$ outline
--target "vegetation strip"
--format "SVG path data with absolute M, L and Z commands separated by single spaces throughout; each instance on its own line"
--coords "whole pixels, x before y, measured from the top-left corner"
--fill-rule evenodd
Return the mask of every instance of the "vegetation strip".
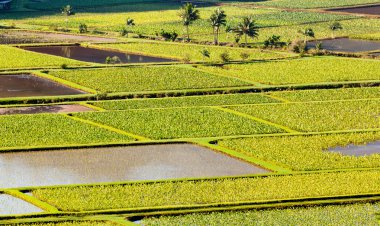
M 11 189 L 13 190 L 5 190 L 3 191 L 4 193 L 23 200 L 44 210 L 49 212 L 56 213 L 60 212 L 57 208 L 49 204 L 38 199 L 31 195 L 27 195 L 17 190 Z

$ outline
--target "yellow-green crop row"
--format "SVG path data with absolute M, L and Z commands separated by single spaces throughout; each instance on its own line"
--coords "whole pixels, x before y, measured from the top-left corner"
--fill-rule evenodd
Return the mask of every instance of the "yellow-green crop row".
M 229 87 L 248 86 L 253 84 L 233 78 L 229 78 L 195 70 L 191 68 L 176 66 L 147 66 L 145 67 L 111 68 L 101 69 L 70 70 L 56 71 L 51 71 L 49 74 L 96 90 L 102 92 L 126 92 L 176 90 L 193 89 L 210 88 Z
M 136 183 L 121 185 L 111 185 L 71 187 L 37 189 L 32 192 L 34 196 L 64 211 L 74 211 L 97 210 L 163 206 L 190 205 L 210 204 L 214 203 L 260 201 L 279 199 L 292 199 L 296 198 L 330 196 L 363 194 L 380 192 L 380 171 L 359 171 L 357 172 L 343 172 L 312 174 L 306 174 L 282 176 L 275 176 L 251 178 L 244 178 L 192 181 L 185 181 L 154 183 Z
M 115 225 L 117 224 L 112 222 L 106 221 L 90 221 L 86 220 L 88 221 L 72 221 L 54 222 L 49 222 L 31 223 L 19 223 L 15 225 L 22 226 L 90 226 L 88 225 L 95 226 L 110 226 Z
M 364 156 L 358 156 L 345 155 L 342 153 L 328 151 L 330 148 L 339 147 L 344 147 L 351 144 L 358 145 L 364 145 L 369 142 L 380 140 L 380 132 L 370 132 L 366 133 L 331 134 L 327 135 L 293 136 L 269 137 L 245 138 L 222 140 L 218 142 L 219 145 L 265 161 L 272 162 L 278 165 L 298 171 L 317 170 L 360 168 L 371 168 L 380 167 L 380 153 Z
M 45 146 L 60 146 L 71 145 L 107 143 L 132 141 L 133 139 L 123 135 L 108 131 L 104 129 L 89 125 L 73 120 L 62 115 L 56 115 L 41 114 L 37 115 L 18 115 L 0 116 L 0 148 L 22 147 Z
M 279 97 L 285 99 L 289 101 L 297 102 L 316 101 L 342 100 L 357 99 L 380 98 L 380 87 L 362 87 L 360 88 L 351 88 L 329 89 L 303 90 L 293 91 L 273 92 L 269 94 L 274 97 Z
M 311 83 L 332 82 L 352 81 L 371 80 L 380 80 L 380 73 L 379 62 L 375 60 L 329 57 L 313 57 L 311 58 L 307 58 L 292 60 L 287 60 L 264 62 L 258 62 L 247 64 L 230 64 L 222 67 L 208 66 L 201 66 L 200 68 L 213 73 L 226 75 L 258 83 L 274 85 Z
M 177 107 L 200 106 L 217 106 L 221 105 L 242 104 L 251 104 L 272 103 L 279 102 L 278 100 L 259 94 L 226 94 L 222 95 L 212 95 L 194 96 L 180 97 L 158 98 L 135 99 L 125 100 L 118 100 L 110 101 L 94 102 L 90 104 L 109 110 L 123 110 L 149 108 L 156 108 Z
M 220 54 L 227 52 L 232 60 L 241 60 L 241 53 L 246 53 L 250 55 L 249 60 L 258 59 L 267 59 L 284 58 L 289 57 L 294 55 L 287 53 L 283 53 L 268 51 L 263 51 L 256 49 L 251 49 L 237 48 L 217 46 L 207 46 L 190 44 L 150 42 L 130 42 L 125 44 L 106 44 L 101 46 L 105 47 L 142 54 L 146 54 L 161 57 L 175 58 L 181 60 L 186 58 L 191 61 L 204 61 L 202 60 L 211 61 L 221 61 Z M 210 53 L 210 59 L 204 59 L 201 53 L 202 49 L 207 49 Z
M 360 129 L 371 129 L 380 128 L 380 100 L 349 101 L 344 101 L 298 103 L 274 104 L 269 105 L 253 106 L 246 105 L 246 106 L 230 107 L 228 108 L 238 111 L 289 127 L 295 130 L 308 132 L 315 131 L 349 130 Z
M 0 60 L 0 68 L 5 68 L 9 69 L 14 68 L 20 68 L 39 67 L 37 68 L 53 66 L 58 67 L 64 64 L 71 66 L 85 65 L 86 63 L 81 62 L 60 57 L 31 52 L 23 50 L 18 48 L 2 45 L 0 45 L 0 51 L 1 55 Z
M 211 137 L 229 135 L 254 134 L 273 133 L 285 132 L 283 130 L 226 112 L 210 108 L 202 107 L 197 108 L 146 109 L 122 111 L 116 111 L 79 113 L 75 115 L 84 119 L 93 121 L 111 126 L 137 135 L 154 139 L 188 138 L 197 137 Z
M 377 226 L 379 225 L 375 215 L 380 208 L 380 203 L 367 203 L 363 204 L 336 205 L 296 208 L 279 209 L 242 211 L 199 213 L 176 216 L 165 216 L 154 218 L 147 218 L 142 220 L 143 224 L 147 226 L 165 226 L 188 225 L 205 225 L 246 226 L 255 225 L 259 226 L 272 225 L 307 225 L 311 226 L 330 225 L 358 225 Z

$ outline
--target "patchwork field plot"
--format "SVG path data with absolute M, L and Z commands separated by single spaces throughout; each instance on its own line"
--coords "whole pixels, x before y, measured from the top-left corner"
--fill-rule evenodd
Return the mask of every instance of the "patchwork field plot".
M 287 126 L 295 130 L 303 131 L 307 132 L 320 131 L 345 130 L 364 129 L 375 129 L 380 127 L 380 121 L 378 116 L 380 112 L 380 100 L 366 100 L 364 101 L 323 102 L 319 103 L 299 103 L 279 104 L 263 106 L 250 106 L 228 107 L 231 109 L 264 119 L 269 121 Z
M 240 2 L 212 0 L 194 5 L 176 1 L 120 0 L 13 0 L 9 3 L 0 0 L 0 225 L 63 225 L 222 225 L 378 225 L 380 220 L 380 64 L 376 41 L 380 40 L 380 19 L 375 15 L 363 15 L 333 11 L 380 4 L 380 0 L 275 0 Z
M 378 71 L 379 61 L 344 58 L 320 57 L 322 58 L 316 58 L 292 60 L 287 60 L 276 62 L 263 62 L 248 64 L 232 64 L 221 67 L 213 67 L 207 66 L 201 68 L 207 71 L 226 75 L 242 79 L 265 84 L 277 85 L 288 84 L 318 83 L 329 82 L 350 81 L 373 80 L 380 80 L 380 75 Z M 355 71 L 351 69 L 355 67 Z
M 229 113 L 215 109 L 209 108 L 201 107 L 199 108 L 183 108 L 143 110 L 117 111 L 90 113 L 79 113 L 75 115 L 78 117 L 104 124 L 142 136 L 154 139 L 192 138 L 193 137 L 208 137 L 245 134 L 279 133 L 284 131 L 281 129 Z
M 70 71 L 51 71 L 49 74 L 96 90 L 100 92 L 127 92 L 150 91 L 174 90 L 195 89 L 206 88 L 250 86 L 250 83 L 233 78 L 228 78 L 221 76 L 215 75 L 205 72 L 200 72 L 190 68 L 174 66 L 161 67 L 134 67 L 124 68 L 102 69 Z
M 299 171 L 312 170 L 340 169 L 349 168 L 374 168 L 379 167 L 380 152 L 376 154 L 359 157 L 355 157 L 350 155 L 344 155 L 344 153 L 333 152 L 329 151 L 330 148 L 339 147 L 344 147 L 351 144 L 362 145 L 375 140 L 380 140 L 380 132 L 372 132 L 370 133 L 355 133 L 305 136 L 292 136 L 249 138 L 243 138 L 227 140 L 222 140 L 218 142 L 219 145 L 231 149 L 243 152 L 248 155 L 284 166 L 284 167 Z

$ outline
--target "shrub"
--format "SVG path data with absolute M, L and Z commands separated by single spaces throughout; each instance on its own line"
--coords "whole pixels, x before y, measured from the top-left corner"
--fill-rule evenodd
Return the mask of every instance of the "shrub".
M 250 54 L 247 52 L 242 52 L 241 51 L 240 56 L 244 62 L 246 60 L 250 57 Z
M 223 62 L 227 62 L 231 61 L 231 59 L 230 54 L 226 51 L 220 54 L 220 58 L 222 61 Z
M 168 32 L 164 30 L 161 30 L 160 34 L 165 40 L 165 41 L 169 40 L 174 41 L 177 39 L 178 35 L 175 31 L 171 32 Z
M 82 33 L 87 33 L 88 32 L 87 27 L 87 25 L 82 23 L 79 25 L 79 32 Z

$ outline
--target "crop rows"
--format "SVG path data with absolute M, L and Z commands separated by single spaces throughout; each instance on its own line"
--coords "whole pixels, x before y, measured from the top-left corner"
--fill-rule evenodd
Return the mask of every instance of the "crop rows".
M 134 99 L 126 100 L 102 101 L 94 102 L 90 104 L 109 110 L 123 110 L 138 109 L 157 108 L 178 107 L 201 106 L 215 106 L 237 104 L 252 104 L 273 103 L 280 102 L 264 95 L 258 94 L 225 94 L 223 95 L 215 95 L 193 96 L 181 97 L 159 98 Z
M 262 62 L 246 64 L 232 64 L 221 67 L 209 66 L 201 66 L 202 69 L 218 74 L 222 74 L 255 82 L 272 85 L 294 84 L 332 82 L 370 80 L 380 80 L 380 75 L 378 71 L 379 63 L 378 61 L 347 58 L 323 57 L 318 57 L 316 58 L 311 58 L 292 60 L 287 60 L 266 62 Z M 351 69 L 355 67 L 355 71 Z
M 313 225 L 317 226 L 322 225 L 360 225 L 377 226 L 378 224 L 375 214 L 380 208 L 380 203 L 368 203 L 364 204 L 355 204 L 338 206 L 334 205 L 310 207 L 298 208 L 278 209 L 251 211 L 218 212 L 189 214 L 178 216 L 164 216 L 157 218 L 149 218 L 143 219 L 143 224 L 148 226 L 161 225 L 169 226 L 182 225 L 234 225 L 232 226 L 250 225 Z
M 364 145 L 369 142 L 380 140 L 380 132 L 375 132 L 371 133 L 360 133 L 340 134 L 297 136 L 266 137 L 254 138 L 243 138 L 218 141 L 218 145 L 234 150 L 238 151 L 250 156 L 266 161 L 273 162 L 277 165 L 299 171 L 356 168 L 369 168 L 380 167 L 380 153 L 359 157 L 347 155 L 335 152 L 328 151 L 328 149 L 336 147 L 343 147 L 351 144 L 360 145 Z
M 34 196 L 56 207 L 65 211 L 76 211 L 146 207 L 204 204 L 227 202 L 251 201 L 281 199 L 291 199 L 295 198 L 328 196 L 361 194 L 378 192 L 380 188 L 380 171 L 360 171 L 358 172 L 345 172 L 312 174 L 281 176 L 272 176 L 261 178 L 224 179 L 200 181 L 187 181 L 173 182 L 153 183 L 147 184 L 141 183 L 121 185 L 113 185 L 70 187 L 39 189 L 32 191 Z
M 272 92 L 270 95 L 274 97 L 278 97 L 283 98 L 287 100 L 295 102 L 318 101 L 341 100 L 357 99 L 376 98 L 380 98 L 380 87 L 363 87 L 361 88 L 352 88 L 330 89 L 303 90 L 298 91 L 294 91 Z
M 234 78 L 228 78 L 194 70 L 190 68 L 176 66 L 141 67 L 118 68 L 96 69 L 68 71 L 53 71 L 49 73 L 52 75 L 102 92 L 126 92 L 149 91 L 174 90 L 193 89 L 208 88 L 246 86 L 251 85 L 250 83 L 241 81 Z
M 3 45 L 0 45 L 0 51 L 2 55 L 0 58 L 0 68 L 17 68 L 38 67 L 59 66 L 63 64 L 72 65 L 83 65 L 84 63 L 77 61 L 72 60 L 59 57 L 46 55 L 32 52 L 23 50 L 16 48 Z
M 379 118 L 380 112 L 380 100 L 367 100 L 363 101 L 350 101 L 336 102 L 306 103 L 295 103 L 271 105 L 228 107 L 231 109 L 255 116 L 279 124 L 284 125 L 296 130 L 308 132 L 315 131 L 350 130 L 355 129 L 369 129 L 380 128 L 380 122 Z
M 101 45 L 103 46 L 120 50 L 133 52 L 137 53 L 146 54 L 171 58 L 176 58 L 180 60 L 187 58 L 192 61 L 196 61 L 209 60 L 209 59 L 203 59 L 201 52 L 203 49 L 207 49 L 210 53 L 210 60 L 213 61 L 220 61 L 219 55 L 227 51 L 229 53 L 231 60 L 241 60 L 241 53 L 246 53 L 250 55 L 249 59 L 264 59 L 283 58 L 288 57 L 293 55 L 286 53 L 279 53 L 267 51 L 261 51 L 257 49 L 247 49 L 226 47 L 214 46 L 207 46 L 188 44 L 167 43 L 149 42 L 132 42 L 124 44 L 111 44 Z
M 110 226 L 115 225 L 115 223 L 107 221 L 91 221 L 87 220 L 85 221 L 66 221 L 50 222 L 32 223 L 20 223 L 16 225 L 21 226 L 89 226 L 87 225 L 96 226 Z
M 129 132 L 142 136 L 154 139 L 188 138 L 197 137 L 209 137 L 229 135 L 254 134 L 271 133 L 285 132 L 280 129 L 247 119 L 233 114 L 210 108 L 201 107 L 199 108 L 182 108 L 149 110 L 149 109 L 122 111 L 104 112 L 82 113 L 76 114 L 78 117 L 108 125 Z
M 120 142 L 124 142 L 131 141 L 131 138 L 121 135 L 99 128 L 78 122 L 61 115 L 53 115 L 42 114 L 38 115 L 24 115 L 0 116 L 0 135 L 1 139 L 0 144 L 0 148 L 15 147 L 51 146 L 58 145 L 60 146 L 67 145 L 88 144 Z

